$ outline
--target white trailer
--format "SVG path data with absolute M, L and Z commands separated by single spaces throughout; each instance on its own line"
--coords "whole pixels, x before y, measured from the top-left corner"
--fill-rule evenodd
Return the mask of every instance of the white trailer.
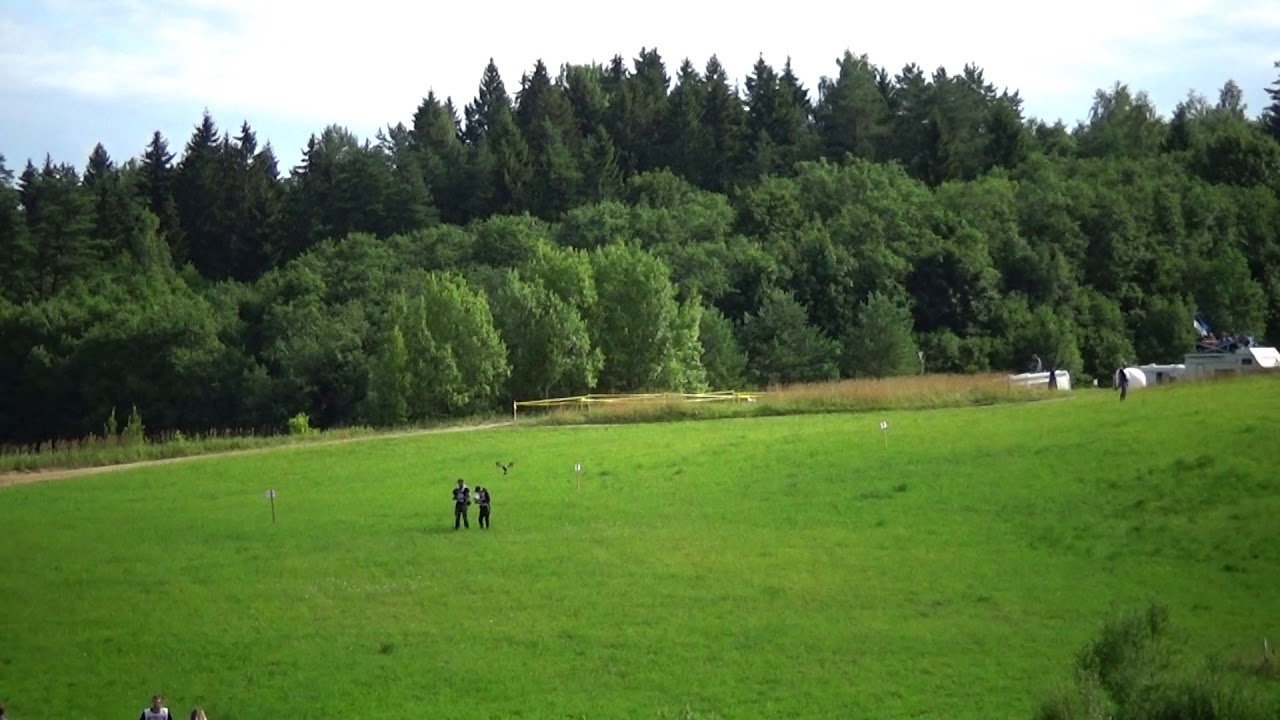
M 1258 372 L 1280 371 L 1280 351 L 1272 347 L 1251 346 L 1238 348 L 1231 352 L 1198 352 L 1185 355 L 1185 376 L 1189 378 L 1201 379 Z

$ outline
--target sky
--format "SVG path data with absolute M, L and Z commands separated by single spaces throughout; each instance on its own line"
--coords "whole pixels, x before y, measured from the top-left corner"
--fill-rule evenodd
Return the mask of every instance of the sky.
M 298 163 L 308 137 L 335 123 L 369 139 L 380 127 L 408 121 L 427 91 L 453 98 L 459 109 L 474 98 L 485 63 L 494 58 L 510 93 L 539 58 L 554 71 L 564 63 L 608 62 L 616 53 L 631 60 L 644 48 L 658 48 L 672 77 L 686 56 L 700 69 L 714 53 L 736 81 L 743 80 L 759 56 L 779 68 L 788 57 L 815 99 L 819 78 L 836 73 L 838 58 L 848 49 L 895 73 L 908 63 L 960 72 L 966 63 L 977 64 L 996 87 L 1020 91 L 1026 115 L 1073 124 L 1086 117 L 1095 91 L 1120 81 L 1148 93 L 1165 115 L 1192 89 L 1216 100 L 1218 89 L 1231 78 L 1243 88 L 1250 116 L 1266 105 L 1264 90 L 1280 73 L 1280 2 L 1271 0 L 1086 0 L 1049 4 L 1010 0 L 918 0 L 909 4 L 801 0 L 763 5 L 657 0 L 623 4 L 574 0 L 455 2 L 372 0 L 331 5 L 293 0 L 0 0 L 0 150 L 12 170 L 50 155 L 81 167 L 98 141 L 119 161 L 139 155 L 157 129 L 179 153 L 206 108 L 221 129 L 237 129 L 245 120 L 276 149 L 283 171 Z

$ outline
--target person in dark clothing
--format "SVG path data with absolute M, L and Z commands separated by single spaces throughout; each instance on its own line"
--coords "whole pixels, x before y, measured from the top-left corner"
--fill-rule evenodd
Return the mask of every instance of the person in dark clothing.
M 1122 402 L 1126 399 L 1129 382 L 1125 368 L 1123 365 L 1117 372 L 1117 384 L 1119 391 L 1119 398 Z
M 1049 373 L 1048 384 L 1049 389 L 1054 390 L 1058 390 L 1058 385 L 1056 368 L 1051 368 Z
M 160 695 L 155 695 L 152 699 L 151 705 L 143 710 L 139 720 L 174 720 L 168 708 L 164 706 L 164 698 Z
M 455 504 L 455 531 L 461 526 L 465 526 L 469 530 L 468 508 L 471 503 L 470 490 L 466 486 L 463 479 L 459 478 L 457 482 L 457 486 L 453 491 L 453 497 Z
M 478 521 L 481 528 L 489 529 L 490 521 L 490 497 L 489 490 L 479 485 L 476 490 L 476 501 L 479 508 Z

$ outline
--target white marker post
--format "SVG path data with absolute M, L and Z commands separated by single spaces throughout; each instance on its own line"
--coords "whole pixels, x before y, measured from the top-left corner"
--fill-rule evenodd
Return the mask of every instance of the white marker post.
M 577 488 L 579 492 L 581 489 L 581 480 L 582 466 L 581 462 L 577 462 L 579 463 L 575 463 L 574 469 L 577 482 Z
M 887 447 L 887 433 L 888 425 L 887 421 L 880 421 L 880 429 L 882 432 L 882 437 L 884 441 L 885 446 Z
M 273 489 L 268 489 L 265 494 L 270 503 L 271 508 L 272 522 L 274 525 L 276 522 L 276 515 L 274 507 L 274 500 L 276 496 L 276 491 Z

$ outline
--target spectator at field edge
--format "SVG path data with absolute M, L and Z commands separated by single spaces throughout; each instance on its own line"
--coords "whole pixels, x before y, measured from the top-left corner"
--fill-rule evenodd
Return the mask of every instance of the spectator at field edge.
M 193 709 L 190 715 L 190 720 L 207 720 L 207 717 L 205 713 L 201 708 L 197 707 L 198 708 Z

